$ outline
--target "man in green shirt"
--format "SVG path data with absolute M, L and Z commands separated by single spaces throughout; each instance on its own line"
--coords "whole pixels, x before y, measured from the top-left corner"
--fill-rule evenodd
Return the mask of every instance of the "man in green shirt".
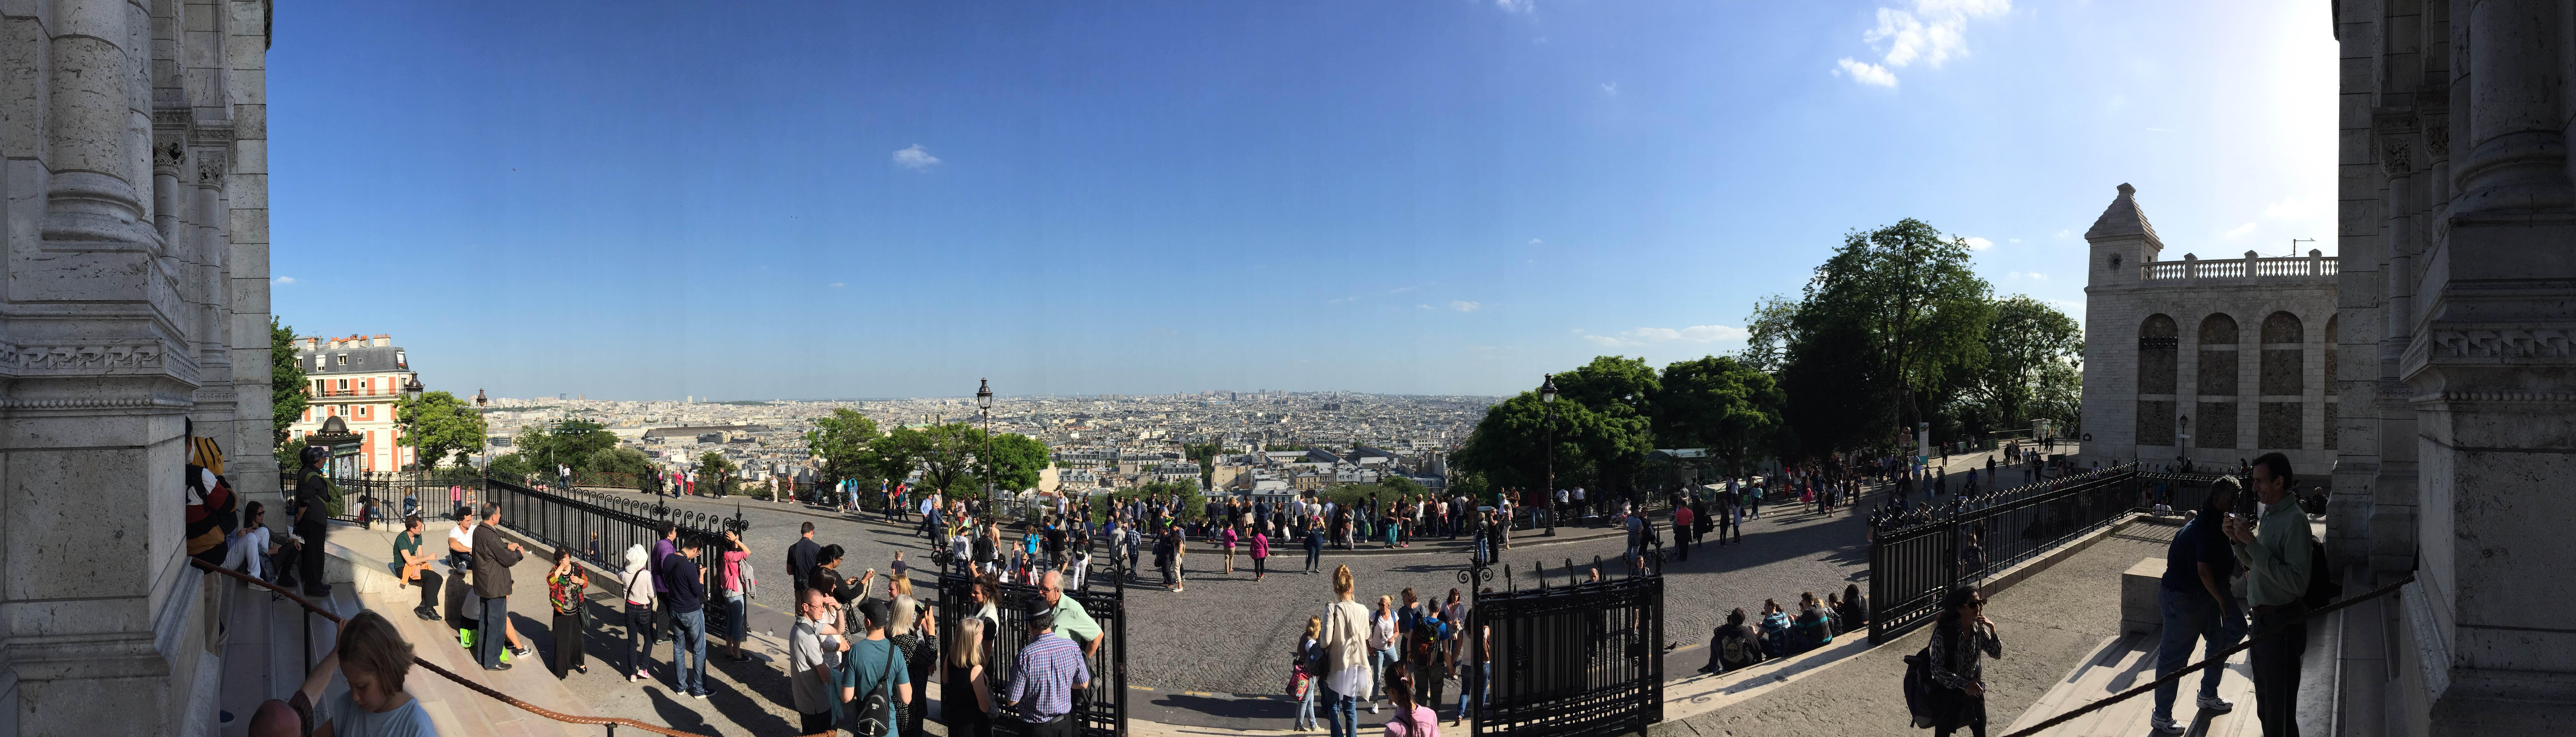
M 1054 611 L 1054 631 L 1071 639 L 1082 648 L 1086 658 L 1096 656 L 1102 630 L 1078 601 L 1063 597 L 1063 575 L 1057 571 L 1050 571 L 1041 578 L 1040 591 Z
M 2308 612 L 2302 600 L 2309 585 L 2314 537 L 2304 512 L 2290 496 L 2292 473 L 2287 457 L 2277 451 L 2257 458 L 2252 462 L 2253 488 L 2265 506 L 2259 524 L 2232 516 L 2222 529 L 2232 542 L 2235 555 L 2247 568 L 2246 600 L 2253 612 L 2252 624 L 2257 636 L 2279 634 L 2252 646 L 2250 656 L 2257 701 L 2256 715 L 2267 737 L 2297 737 L 2295 716 L 2300 664 L 2305 649 L 2305 625 L 2282 625 Z

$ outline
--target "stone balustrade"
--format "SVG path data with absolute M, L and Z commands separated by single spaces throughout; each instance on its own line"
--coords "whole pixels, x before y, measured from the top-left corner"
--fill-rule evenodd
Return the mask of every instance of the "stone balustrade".
M 2187 253 L 2183 260 L 2150 262 L 2138 265 L 2141 281 L 2261 277 L 2332 277 L 2338 274 L 2339 260 L 2322 256 L 2319 251 L 2311 251 L 2307 256 L 2263 258 L 2250 255 L 2242 259 L 2202 260 Z

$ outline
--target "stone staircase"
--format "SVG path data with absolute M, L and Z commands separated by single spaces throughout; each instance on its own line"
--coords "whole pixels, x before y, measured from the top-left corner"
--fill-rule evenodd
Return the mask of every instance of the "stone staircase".
M 344 618 L 370 608 L 385 616 L 413 646 L 416 656 L 458 675 L 531 704 L 562 713 L 587 714 L 593 712 L 532 657 L 514 660 L 512 671 L 482 671 L 445 623 L 418 619 L 410 610 L 418 601 L 419 589 L 398 587 L 389 563 L 363 551 L 390 550 L 392 532 L 337 525 L 332 533 L 326 577 L 335 587 L 325 606 Z M 337 626 L 284 597 L 228 578 L 213 584 L 229 587 L 220 708 L 232 718 L 217 722 L 213 733 L 221 737 L 244 737 L 257 706 L 269 698 L 289 698 L 314 663 L 326 656 L 336 642 Z M 594 736 L 606 733 L 606 727 L 558 722 L 490 697 L 426 668 L 414 666 L 404 684 L 443 734 L 518 737 Z M 324 698 L 346 692 L 345 680 L 335 675 Z M 445 534 L 444 526 L 427 531 L 434 540 Z M 304 638 L 310 636 L 309 656 Z

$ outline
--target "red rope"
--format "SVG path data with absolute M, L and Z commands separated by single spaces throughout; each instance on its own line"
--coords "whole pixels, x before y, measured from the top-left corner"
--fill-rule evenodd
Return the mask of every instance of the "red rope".
M 638 729 L 671 737 L 705 737 L 698 733 L 678 731 L 624 718 L 583 716 L 564 714 L 539 707 L 467 679 L 416 656 L 414 664 L 482 694 L 529 712 L 561 722 L 592 725 L 614 725 Z M 289 590 L 271 583 L 194 558 L 189 560 L 195 567 L 211 572 L 220 573 L 263 588 L 292 600 L 312 613 L 321 615 L 338 626 L 345 626 L 345 619 Z

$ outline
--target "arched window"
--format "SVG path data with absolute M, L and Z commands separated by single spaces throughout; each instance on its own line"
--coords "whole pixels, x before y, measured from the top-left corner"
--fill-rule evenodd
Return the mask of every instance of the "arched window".
M 2260 367 L 2257 447 L 2268 449 L 2293 449 L 2303 447 L 2303 429 L 2305 378 L 2303 323 L 2295 316 L 2283 310 L 2267 316 L 2261 326 Z
M 2175 444 L 2175 421 L 2176 407 L 2178 328 L 2174 319 L 2162 314 L 2154 314 L 2145 319 L 2139 327 L 2139 339 L 2135 443 L 2149 446 L 2171 446 Z
M 2237 448 L 2238 356 L 2240 333 L 2236 320 L 2223 313 L 2214 313 L 2202 320 L 2199 327 L 2199 348 L 2195 370 L 2198 401 L 2191 430 L 2196 448 Z

